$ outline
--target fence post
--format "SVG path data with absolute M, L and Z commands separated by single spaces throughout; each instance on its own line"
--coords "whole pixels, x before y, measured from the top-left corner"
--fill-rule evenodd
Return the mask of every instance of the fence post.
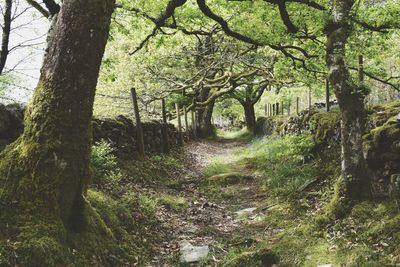
M 167 118 L 166 109 L 165 100 L 163 97 L 162 102 L 162 122 L 163 120 L 162 127 L 162 131 L 163 149 L 164 153 L 169 153 L 169 149 L 168 130 Z
M 267 102 L 264 106 L 264 110 L 265 116 L 268 116 L 268 106 Z
M 143 130 L 140 118 L 139 109 L 137 100 L 137 96 L 135 88 L 131 88 L 131 95 L 134 112 L 136 125 L 137 132 L 138 146 L 138 150 L 140 159 L 144 159 L 145 154 L 144 139 L 143 134 Z
M 279 108 L 279 103 L 276 103 L 276 115 L 279 115 L 280 107 Z
M 299 103 L 300 99 L 298 96 L 296 99 L 296 114 L 299 115 Z
M 330 110 L 330 94 L 329 81 L 330 80 L 326 79 L 326 111 L 329 112 Z
M 196 137 L 196 129 L 195 114 L 194 109 L 195 109 L 194 107 L 191 111 L 191 127 L 194 140 Z
M 192 124 L 193 136 L 196 140 L 197 136 L 197 118 L 196 105 L 196 101 L 194 98 L 192 104 L 193 105 L 192 114 Z
M 178 142 L 180 146 L 183 146 L 183 141 L 182 130 L 181 117 L 179 105 L 177 102 L 175 105 L 176 109 L 176 113 L 178 125 Z
M 189 133 L 190 135 L 188 120 L 187 108 L 188 107 L 184 106 L 184 117 L 185 127 L 186 137 L 186 141 L 189 141 Z
M 275 104 L 272 104 L 272 115 L 275 116 Z
M 361 85 L 362 85 L 362 84 L 364 80 L 364 62 L 363 55 L 359 55 L 358 58 L 359 65 L 358 70 L 358 78 Z

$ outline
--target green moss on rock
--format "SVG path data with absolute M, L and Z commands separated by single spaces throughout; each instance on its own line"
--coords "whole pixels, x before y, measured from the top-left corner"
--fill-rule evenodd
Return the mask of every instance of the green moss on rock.
M 170 208 L 177 210 L 181 210 L 185 209 L 189 207 L 189 204 L 187 199 L 183 197 L 170 195 L 166 194 L 163 194 L 157 198 L 157 203 L 161 205 L 164 205 Z
M 373 106 L 367 110 L 368 116 L 368 125 L 370 129 L 372 129 L 381 126 L 386 123 L 389 119 L 395 116 L 400 113 L 400 101 L 395 101 L 397 102 L 393 102 L 381 105 L 377 105 Z
M 339 111 L 332 111 L 330 112 L 319 112 L 314 114 L 310 119 L 310 123 L 312 130 L 314 133 L 314 139 L 317 144 L 327 143 L 331 140 L 336 138 L 337 142 L 340 130 L 340 124 L 341 116 Z
M 207 181 L 211 184 L 225 185 L 229 185 L 236 184 L 242 182 L 250 181 L 254 179 L 254 177 L 248 175 L 244 175 L 239 173 L 232 172 L 230 173 L 225 173 L 214 175 L 208 178 Z

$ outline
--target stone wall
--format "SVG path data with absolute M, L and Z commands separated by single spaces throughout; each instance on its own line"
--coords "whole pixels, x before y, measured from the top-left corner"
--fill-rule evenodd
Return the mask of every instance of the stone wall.
M 366 133 L 364 137 L 364 153 L 370 170 L 373 176 L 375 181 L 382 185 L 378 190 L 384 194 L 388 192 L 387 187 L 396 182 L 400 193 L 400 101 L 389 103 L 390 104 L 372 106 L 368 111 L 368 119 L 366 127 Z M 257 120 L 256 133 L 259 135 L 268 135 L 301 134 L 307 132 L 313 135 L 316 145 L 317 150 L 340 144 L 341 137 L 340 130 L 340 113 L 337 109 L 330 112 L 319 111 L 316 109 L 312 109 L 308 111 L 304 111 L 297 116 L 288 118 L 289 117 L 277 116 L 268 118 L 262 117 Z
M 24 107 L 18 104 L 4 105 L 0 104 L 0 151 L 8 144 L 16 140 L 23 130 L 23 115 Z
M 138 156 L 137 130 L 132 121 L 132 120 L 123 116 L 119 116 L 115 119 L 93 119 L 93 141 L 98 142 L 104 140 L 110 143 L 116 150 L 117 155 L 121 158 L 137 158 Z M 159 121 L 142 122 L 143 133 L 146 152 L 155 153 L 163 152 L 162 129 L 162 125 Z M 177 130 L 174 125 L 168 123 L 168 136 L 170 148 L 174 148 L 179 147 L 179 135 Z
M 256 131 L 256 135 L 278 135 L 293 134 L 298 135 L 304 133 L 311 133 L 318 144 L 322 143 L 339 142 L 340 140 L 340 113 L 336 110 L 329 112 L 323 112 L 317 109 L 312 109 L 303 111 L 297 116 L 288 117 L 284 116 L 264 117 L 257 118 Z
M 121 116 L 114 119 L 93 119 L 92 128 L 93 126 L 93 141 L 98 142 L 104 140 L 110 143 L 115 149 L 117 156 L 124 158 L 138 158 L 137 145 L 137 133 L 136 128 L 131 119 Z M 10 143 L 17 139 L 23 131 L 23 115 L 24 107 L 16 104 L 8 105 L 4 105 L 0 104 L 0 150 Z M 145 146 L 145 151 L 151 153 L 158 152 L 162 152 L 163 147 L 161 131 L 162 127 L 162 123 L 155 121 L 143 123 L 143 131 Z M 179 136 L 177 131 L 173 124 L 168 124 L 168 128 L 169 144 L 171 148 L 175 148 L 179 146 L 178 140 Z

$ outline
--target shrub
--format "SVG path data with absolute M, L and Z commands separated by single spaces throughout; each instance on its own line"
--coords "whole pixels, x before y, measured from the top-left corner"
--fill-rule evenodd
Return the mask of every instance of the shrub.
M 98 185 L 100 184 L 104 185 L 105 184 L 116 185 L 122 180 L 123 176 L 118 166 L 118 162 L 117 157 L 113 154 L 114 150 L 109 143 L 103 140 L 97 143 L 92 147 L 91 160 L 91 166 L 93 174 L 93 183 Z

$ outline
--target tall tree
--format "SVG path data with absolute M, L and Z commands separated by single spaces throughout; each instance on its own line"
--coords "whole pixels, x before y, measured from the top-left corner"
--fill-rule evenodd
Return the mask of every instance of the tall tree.
M 346 45 L 349 37 L 352 31 L 350 16 L 354 2 L 353 0 L 338 0 L 332 2 L 332 18 L 326 28 L 327 39 L 326 52 L 326 60 L 329 71 L 329 79 L 334 88 L 342 116 L 341 128 L 342 140 L 342 175 L 343 183 L 340 194 L 348 199 L 353 200 L 358 200 L 369 197 L 371 194 L 370 186 L 371 186 L 367 165 L 363 155 L 363 136 L 365 131 L 366 115 L 364 104 L 364 99 L 368 93 L 362 84 L 357 84 L 352 78 L 347 65 L 346 54 Z
M 2 74 L 6 63 L 9 52 L 9 45 L 11 28 L 12 16 L 11 18 L 12 12 L 12 5 L 13 1 L 11 0 L 5 0 L 5 4 L 3 14 L 2 36 L 1 44 L 0 59 L 0 75 Z
M 233 91 L 231 95 L 240 103 L 243 108 L 245 119 L 246 127 L 248 131 L 253 132 L 255 128 L 256 124 L 256 115 L 254 106 L 260 99 L 268 85 L 265 81 L 260 85 L 254 84 L 252 83 L 246 84 Z
M 48 47 L 37 88 L 25 114 L 25 128 L 21 137 L 1 154 L 0 177 L 0 205 L 2 220 L 11 222 L 17 217 L 22 222 L 32 216 L 39 218 L 52 218 L 53 222 L 61 221 L 67 230 L 78 231 L 84 226 L 85 190 L 90 175 L 89 168 L 89 156 L 91 144 L 91 120 L 94 97 L 100 66 L 108 36 L 111 17 L 114 7 L 114 0 L 64 0 L 58 15 L 54 16 L 52 30 L 49 37 Z

